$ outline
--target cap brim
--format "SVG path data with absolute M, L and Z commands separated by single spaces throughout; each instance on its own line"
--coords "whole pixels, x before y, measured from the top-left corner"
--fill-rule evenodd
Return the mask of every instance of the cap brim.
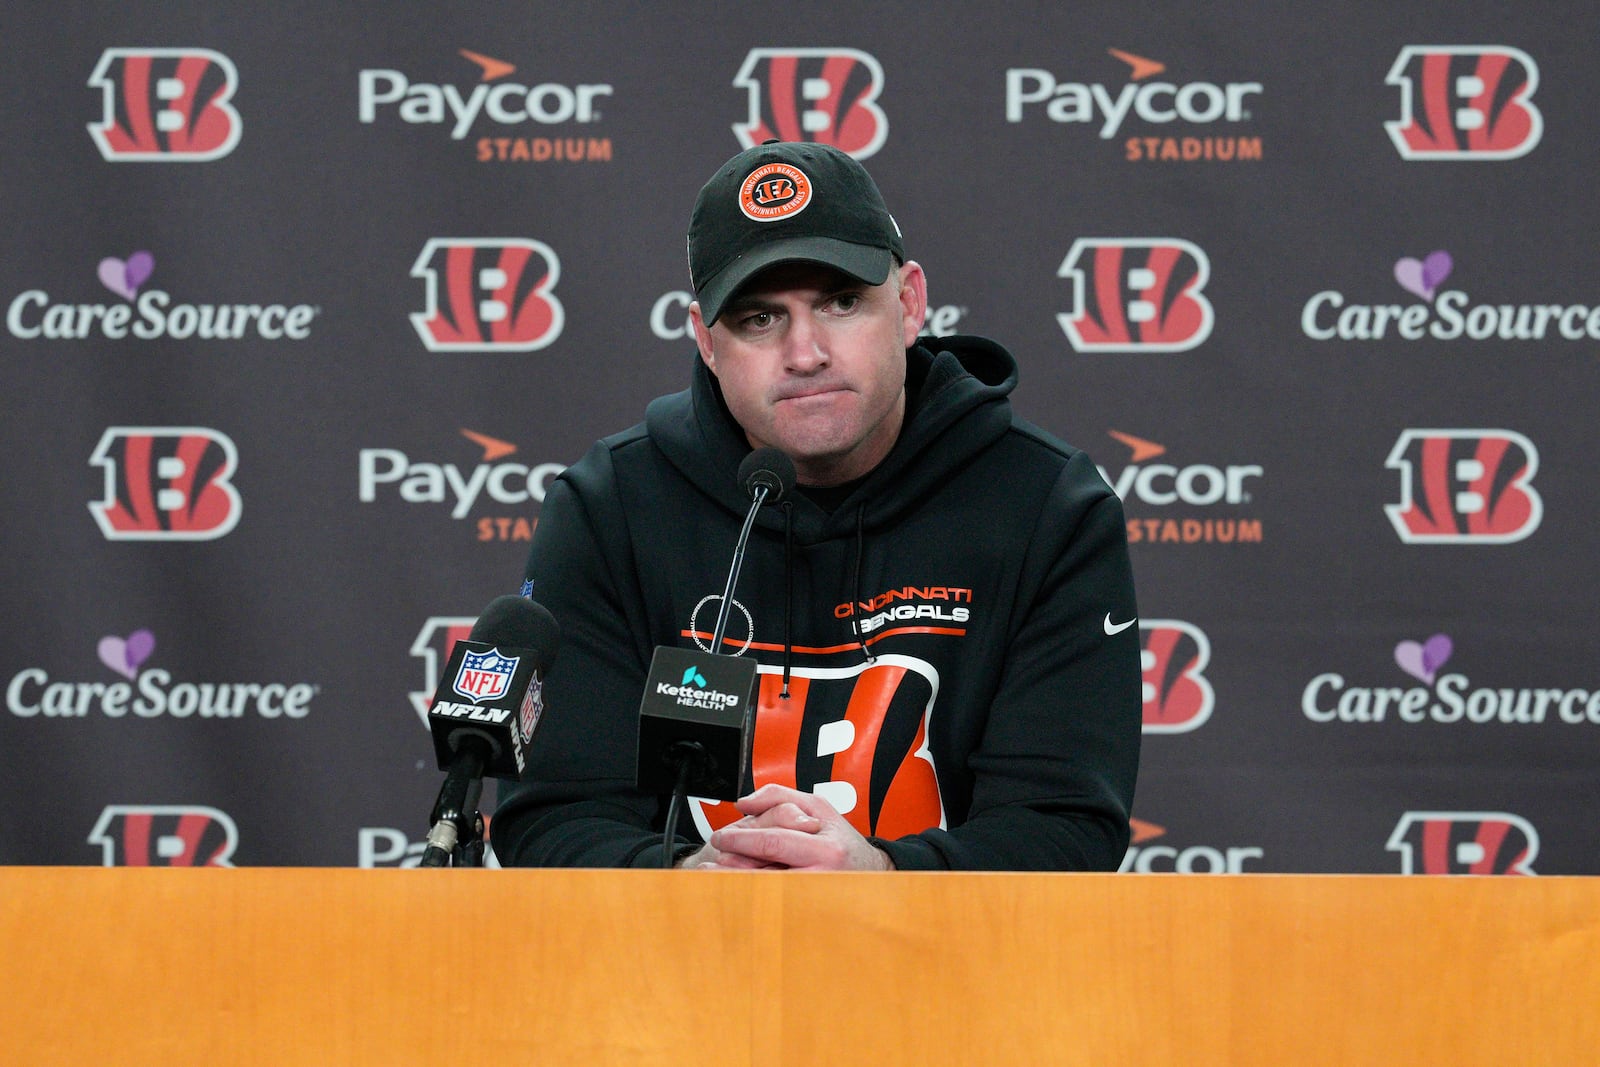
M 809 236 L 775 241 L 736 259 L 702 286 L 696 294 L 702 319 L 707 326 L 716 323 L 727 300 L 758 272 L 775 265 L 792 262 L 812 262 L 835 268 L 866 284 L 879 285 L 887 279 L 893 263 L 893 253 L 888 249 L 857 244 L 828 237 Z

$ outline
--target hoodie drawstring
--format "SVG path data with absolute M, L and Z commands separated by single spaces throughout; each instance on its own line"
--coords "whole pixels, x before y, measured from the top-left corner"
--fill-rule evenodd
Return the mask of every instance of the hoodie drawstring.
M 784 568 L 785 578 L 784 601 L 784 627 L 782 651 L 782 685 L 779 698 L 786 700 L 791 697 L 793 614 L 794 588 L 793 501 L 785 500 L 779 504 L 784 514 Z M 862 569 L 865 552 L 865 503 L 857 511 L 853 580 L 853 596 L 851 616 L 851 627 L 867 664 L 873 664 L 876 660 L 865 638 L 859 619 L 862 593 Z
M 786 700 L 790 697 L 789 687 L 791 674 L 792 653 L 794 565 L 793 558 L 793 501 L 785 499 L 781 504 L 785 519 L 784 561 L 785 587 L 782 689 L 779 698 Z
M 875 658 L 866 641 L 859 620 L 862 593 L 861 576 L 862 563 L 864 555 L 864 520 L 865 502 L 858 509 L 856 529 L 856 549 L 854 565 L 852 617 L 852 627 L 866 661 L 869 665 L 875 662 Z

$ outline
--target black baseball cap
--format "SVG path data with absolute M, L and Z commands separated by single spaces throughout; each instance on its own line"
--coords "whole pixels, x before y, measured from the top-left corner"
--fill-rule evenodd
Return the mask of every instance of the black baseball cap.
M 757 272 L 778 263 L 803 261 L 829 265 L 871 286 L 884 283 L 895 260 L 905 261 L 901 234 L 872 178 L 857 160 L 835 147 L 818 143 L 771 141 L 743 151 L 725 163 L 701 189 L 694 208 L 688 234 L 688 254 L 691 279 L 705 324 L 714 324 L 728 298 Z

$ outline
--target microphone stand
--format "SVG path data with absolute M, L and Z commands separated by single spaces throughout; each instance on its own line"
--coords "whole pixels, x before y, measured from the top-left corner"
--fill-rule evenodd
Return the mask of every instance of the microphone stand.
M 692 741 L 680 741 L 672 744 L 665 756 L 677 770 L 676 782 L 668 807 L 663 834 L 663 868 L 673 868 L 677 825 L 682 807 L 687 799 L 688 785 L 692 775 L 702 773 L 707 759 L 707 752 L 700 743 Z
M 730 570 L 719 608 L 710 644 L 711 655 L 723 655 L 721 648 L 750 535 L 758 512 L 768 501 L 769 495 L 775 502 L 794 481 L 793 463 L 778 450 L 768 448 L 752 453 L 741 466 L 740 481 L 747 486 L 752 501 L 737 539 Z M 671 745 L 661 757 L 676 770 L 675 785 L 668 807 L 663 832 L 663 868 L 673 867 L 677 824 L 682 807 L 686 801 L 690 781 L 705 776 L 711 757 L 707 749 L 698 741 L 680 740 Z M 766 452 L 765 468 L 747 471 L 750 460 L 760 460 Z M 747 707 L 744 727 L 748 732 L 751 712 Z
M 663 868 L 672 868 L 677 824 L 681 808 L 687 797 L 688 784 L 692 775 L 697 776 L 704 771 L 708 755 L 704 747 L 696 741 L 679 741 L 672 745 L 665 756 L 677 771 L 675 788 L 669 803 L 663 835 Z M 713 655 L 718 655 L 729 618 L 735 590 L 755 518 L 770 493 L 769 484 L 757 483 L 752 490 L 752 501 L 737 540 L 730 571 L 718 611 L 710 646 Z
M 427 844 L 419 865 L 423 867 L 482 867 L 484 858 L 483 819 L 479 810 L 487 744 L 481 738 L 470 735 L 464 737 L 440 790 L 430 818 L 433 825 L 426 839 Z

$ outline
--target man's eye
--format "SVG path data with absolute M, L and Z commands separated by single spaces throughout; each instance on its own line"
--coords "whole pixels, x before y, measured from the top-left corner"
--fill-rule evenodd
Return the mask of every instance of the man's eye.
M 773 318 L 771 312 L 757 312 L 742 318 L 741 325 L 747 329 L 764 329 L 772 324 Z
M 854 310 L 860 303 L 862 298 L 860 293 L 842 293 L 834 297 L 834 307 L 841 312 L 848 312 Z

